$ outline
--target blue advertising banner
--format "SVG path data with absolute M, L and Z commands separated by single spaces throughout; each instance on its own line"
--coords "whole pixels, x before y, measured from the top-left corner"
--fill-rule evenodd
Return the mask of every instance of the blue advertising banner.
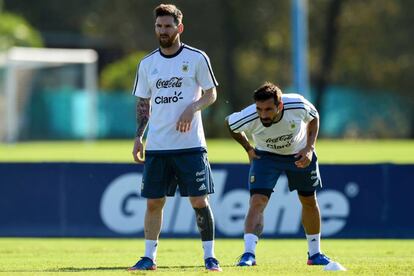
M 29 236 L 38 237 L 49 236 L 76 237 L 143 237 L 144 221 L 146 202 L 140 195 L 140 189 L 143 165 L 128 164 L 60 163 L 0 163 L 0 236 Z M 414 194 L 414 165 L 374 164 L 376 165 L 320 165 L 324 188 L 317 193 L 322 217 L 322 233 L 323 237 L 346 238 L 414 238 L 413 201 L 409 197 Z M 210 196 L 210 202 L 215 216 L 217 237 L 241 237 L 243 233 L 244 218 L 248 209 L 249 195 L 247 188 L 248 164 L 212 164 L 216 193 Z M 279 179 L 265 213 L 264 236 L 275 238 L 303 237 L 303 230 L 301 224 L 301 208 L 296 192 L 288 192 L 287 179 L 283 174 Z M 162 237 L 198 237 L 194 213 L 187 198 L 176 196 L 168 199 L 164 211 L 162 230 Z

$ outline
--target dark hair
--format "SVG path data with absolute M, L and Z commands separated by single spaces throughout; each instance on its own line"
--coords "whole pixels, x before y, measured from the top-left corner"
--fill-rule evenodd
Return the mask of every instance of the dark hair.
M 281 101 L 282 92 L 279 87 L 278 87 L 274 84 L 270 82 L 265 82 L 264 84 L 254 91 L 254 95 L 253 97 L 255 101 L 265 101 L 271 98 L 275 99 L 274 100 L 275 105 L 279 105 Z
M 183 15 L 182 13 L 175 5 L 171 4 L 161 4 L 155 8 L 154 11 L 154 15 L 155 19 L 160 16 L 172 16 L 176 25 L 180 24 L 182 21 Z

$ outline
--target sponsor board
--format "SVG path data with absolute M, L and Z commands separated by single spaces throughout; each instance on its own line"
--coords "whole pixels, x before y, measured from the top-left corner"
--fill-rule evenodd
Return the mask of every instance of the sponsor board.
M 140 234 L 144 229 L 144 220 L 146 201 L 141 197 L 136 185 L 142 181 L 142 173 L 129 173 L 120 176 L 113 180 L 104 191 L 100 204 L 100 215 L 104 224 L 113 231 L 119 234 Z M 226 170 L 213 170 L 213 175 L 215 182 L 215 194 L 209 197 L 212 209 L 221 211 L 214 212 L 217 231 L 226 236 L 240 236 L 243 232 L 244 219 L 247 212 L 250 195 L 247 189 L 236 188 L 226 192 L 224 190 L 229 175 Z M 272 196 L 265 213 L 264 235 L 296 235 L 301 233 L 301 207 L 296 192 L 289 192 L 287 185 L 288 184 L 286 176 L 282 175 L 278 181 L 275 192 Z M 331 236 L 341 231 L 346 224 L 350 208 L 350 202 L 344 194 L 338 191 L 327 189 L 318 195 L 323 221 L 324 236 Z M 177 196 L 168 198 L 164 211 L 163 234 L 196 235 L 198 232 L 192 208 L 187 199 Z M 354 189 L 358 189 L 356 183 Z M 189 220 L 189 216 L 194 218 Z
M 143 237 L 146 200 L 140 196 L 142 175 L 142 166 L 130 164 L 30 163 L 8 164 L 4 163 L 0 165 L 0 236 L 57 236 L 90 237 Z M 414 221 L 410 219 L 413 203 L 409 197 L 414 191 L 412 180 L 414 176 L 414 165 L 405 165 L 378 164 L 376 165 L 320 165 L 323 187 L 317 194 L 322 218 L 322 233 L 324 237 L 347 238 L 414 238 Z M 248 165 L 236 164 L 212 164 L 215 192 L 209 198 L 215 217 L 217 237 L 241 237 L 249 200 L 248 183 Z M 264 237 L 303 237 L 304 233 L 301 224 L 301 206 L 296 192 L 288 192 L 287 177 L 282 175 L 279 179 L 265 212 Z M 187 198 L 176 196 L 168 199 L 165 207 L 162 231 L 164 237 L 199 237 L 194 212 Z

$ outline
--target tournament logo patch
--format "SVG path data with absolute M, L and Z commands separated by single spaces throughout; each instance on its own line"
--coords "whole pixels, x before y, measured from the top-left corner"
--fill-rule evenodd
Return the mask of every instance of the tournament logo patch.
M 254 183 L 255 181 L 255 177 L 256 176 L 252 175 L 250 177 L 250 183 Z

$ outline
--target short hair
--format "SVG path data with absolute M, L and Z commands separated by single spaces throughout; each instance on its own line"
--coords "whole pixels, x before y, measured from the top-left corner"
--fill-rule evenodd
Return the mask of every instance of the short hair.
M 161 4 L 155 8 L 154 10 L 154 14 L 155 20 L 157 17 L 164 16 L 172 16 L 176 25 L 182 23 L 183 15 L 181 11 L 175 5 L 171 4 Z
M 275 105 L 279 105 L 281 101 L 282 93 L 281 89 L 274 84 L 270 82 L 265 82 L 264 84 L 254 91 L 254 95 L 253 97 L 256 102 L 259 101 L 265 101 L 273 97 Z

